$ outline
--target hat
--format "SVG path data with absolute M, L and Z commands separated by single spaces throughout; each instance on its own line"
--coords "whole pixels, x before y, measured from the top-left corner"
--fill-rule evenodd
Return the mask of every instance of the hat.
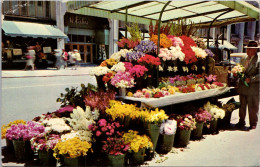
M 249 41 L 247 45 L 247 46 L 244 47 L 249 49 L 250 48 L 254 49 L 252 48 L 260 48 L 260 47 L 257 41 L 252 41 L 254 40 L 250 41 Z
M 78 50 L 76 49 L 73 50 L 76 52 L 78 52 Z

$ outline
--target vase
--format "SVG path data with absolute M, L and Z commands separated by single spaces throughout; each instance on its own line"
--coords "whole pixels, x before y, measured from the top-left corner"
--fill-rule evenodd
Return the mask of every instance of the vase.
M 103 79 L 103 75 L 99 76 L 96 76 L 96 79 L 98 88 L 104 91 L 106 91 L 106 88 L 104 83 L 102 79 Z
M 196 130 L 195 128 L 192 132 L 192 138 L 195 139 L 201 139 L 202 138 L 202 134 L 203 130 L 204 122 L 196 122 Z
M 213 134 L 216 133 L 218 133 L 218 125 L 217 127 L 218 123 L 218 119 L 212 119 L 210 123 L 210 129 Z
M 145 126 L 145 130 L 147 135 L 150 137 L 153 144 L 153 150 L 154 152 L 157 144 L 157 143 L 160 131 L 160 126 L 156 125 L 158 124 L 150 123 L 146 123 Z
M 34 152 L 33 151 L 31 148 L 30 143 L 29 141 L 15 140 L 13 140 L 13 144 L 14 148 L 15 156 L 17 159 L 18 160 L 28 160 L 33 159 Z
M 125 160 L 125 154 L 121 155 L 110 155 L 109 153 L 108 158 L 109 162 L 109 166 L 118 166 L 119 167 L 124 166 Z
M 7 150 L 12 151 L 14 150 L 14 148 L 12 140 L 10 140 L 6 138 L 6 144 Z
M 124 97 L 126 96 L 126 88 L 119 88 L 119 96 Z
M 175 141 L 176 145 L 182 147 L 186 147 L 189 143 L 190 140 L 191 130 L 177 130 L 176 137 L 175 136 Z
M 79 166 L 80 162 L 80 157 L 74 158 L 70 158 L 64 157 L 64 162 L 63 160 L 64 165 L 69 166 Z
M 51 150 L 45 151 L 47 150 L 40 150 L 38 151 L 39 159 L 43 165 L 44 166 L 56 166 L 56 160 L 53 155 L 53 150 L 49 149 Z
M 173 146 L 175 134 L 171 135 L 161 134 L 159 136 L 158 142 L 156 148 L 156 152 L 160 154 L 166 154 L 171 151 Z
M 140 165 L 144 163 L 145 149 L 143 149 L 145 148 L 141 149 L 137 152 L 132 152 L 129 156 L 129 164 L 132 165 Z

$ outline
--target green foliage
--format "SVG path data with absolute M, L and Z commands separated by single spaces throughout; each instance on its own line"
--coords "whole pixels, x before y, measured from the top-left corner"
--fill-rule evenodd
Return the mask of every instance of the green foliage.
M 78 87 L 71 87 L 71 89 L 67 88 L 65 90 L 66 93 L 61 93 L 60 96 L 56 101 L 61 103 L 61 107 L 63 107 L 67 105 L 78 106 L 79 106 L 85 110 L 86 107 L 85 106 L 84 97 L 91 91 L 97 92 L 97 87 L 89 83 L 87 87 L 83 84 L 81 84 L 81 88 L 82 89 L 78 90 Z
M 142 40 L 142 36 L 141 31 L 139 28 L 138 24 L 137 23 L 133 23 L 135 24 L 130 24 L 132 25 L 128 26 L 126 24 L 127 30 L 131 35 L 131 38 L 130 39 L 134 41 L 141 41 Z
M 173 23 L 170 25 L 170 29 L 169 33 L 170 35 L 179 36 L 185 35 L 188 36 L 196 36 L 197 34 L 197 30 L 201 27 L 197 26 L 195 27 L 193 22 L 189 20 L 189 21 L 188 23 L 186 19 L 178 19 L 177 23 Z

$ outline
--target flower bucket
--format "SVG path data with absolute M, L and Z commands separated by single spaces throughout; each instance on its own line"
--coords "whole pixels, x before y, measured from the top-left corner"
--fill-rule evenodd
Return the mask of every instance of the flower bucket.
M 118 166 L 119 167 L 124 166 L 125 158 L 125 154 L 121 155 L 110 155 L 109 153 L 108 158 L 109 162 L 109 166 Z
M 176 136 L 175 139 L 175 143 L 176 145 L 181 147 L 185 147 L 189 144 L 191 132 L 191 130 L 177 130 Z
M 104 83 L 102 79 L 103 79 L 103 75 L 99 76 L 96 76 L 97 85 L 99 89 L 103 89 L 101 90 L 106 91 L 106 88 Z
M 154 152 L 157 144 L 157 143 L 160 132 L 160 126 L 156 125 L 158 124 L 149 123 L 144 125 L 146 126 L 145 130 L 146 128 L 146 134 L 150 137 L 153 144 L 153 150 Z
M 217 127 L 218 123 L 218 119 L 213 119 L 212 121 L 211 119 L 210 125 L 210 129 L 212 133 L 216 133 L 218 130 L 218 125 Z
M 171 135 L 161 134 L 159 136 L 158 142 L 156 148 L 156 152 L 160 154 L 166 154 L 171 151 L 173 146 L 175 135 L 176 134 Z
M 202 134 L 203 130 L 204 122 L 196 122 L 196 130 L 195 128 L 192 132 L 192 138 L 195 139 L 201 139 L 202 138 Z
M 226 128 L 230 127 L 230 122 L 232 114 L 232 112 L 225 112 L 225 117 L 222 119 L 218 120 L 218 127 L 221 128 Z
M 12 140 L 10 140 L 6 138 L 6 144 L 7 150 L 12 151 L 14 150 L 14 148 Z
M 15 153 L 15 157 L 19 160 L 26 160 L 33 159 L 34 152 L 33 151 L 31 148 L 30 143 L 29 141 L 13 140 L 13 144 Z
M 80 162 L 80 158 L 79 157 L 75 158 L 68 158 L 64 157 L 64 162 L 63 160 L 64 165 L 69 166 L 79 166 Z
M 56 160 L 53 155 L 53 151 L 51 150 L 48 151 L 44 150 L 40 150 L 38 151 L 39 159 L 43 165 L 44 166 L 56 166 Z
M 124 97 L 126 96 L 126 88 L 119 88 L 119 96 Z
M 144 163 L 145 149 L 143 149 L 145 148 L 141 149 L 137 152 L 133 152 L 131 153 L 129 158 L 130 162 L 129 161 L 130 165 L 140 165 Z

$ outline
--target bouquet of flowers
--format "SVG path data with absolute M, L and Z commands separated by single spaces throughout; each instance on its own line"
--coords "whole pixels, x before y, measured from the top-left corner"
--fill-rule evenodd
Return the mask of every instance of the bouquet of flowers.
M 129 143 L 130 147 L 130 151 L 138 152 L 139 150 L 147 148 L 147 149 L 149 148 L 153 148 L 153 145 L 150 138 L 148 136 L 144 135 L 138 135 L 138 132 L 137 131 L 129 130 L 127 134 L 126 132 L 123 136 L 124 143 Z
M 144 76 L 145 72 L 149 71 L 148 70 L 145 66 L 140 65 L 136 65 L 132 67 L 129 71 L 132 75 L 133 76 L 139 78 L 143 76 Z
M 161 134 L 172 135 L 176 133 L 177 125 L 177 121 L 173 120 L 167 120 L 163 122 L 160 127 L 160 132 Z
M 117 43 L 120 48 L 131 49 L 133 49 L 137 44 L 138 46 L 139 42 L 137 39 L 136 41 L 126 38 L 122 37 L 124 38 L 120 39 L 119 43 L 118 41 Z
M 166 115 L 164 110 L 159 110 L 157 107 L 155 110 L 151 110 L 151 111 L 146 108 L 142 110 L 141 109 L 139 116 L 143 121 L 143 122 L 148 123 L 154 123 L 158 125 L 160 125 L 164 120 L 168 119 L 168 115 Z
M 166 36 L 172 41 L 172 46 L 177 47 L 178 46 L 183 47 L 184 45 L 184 44 L 181 38 L 171 35 Z
M 173 46 L 169 48 L 171 49 L 169 50 L 172 58 L 172 60 L 176 60 L 179 59 L 180 61 L 184 61 L 185 57 L 185 55 L 182 51 L 181 47 L 180 46 L 176 46 L 176 47 Z
M 126 55 L 126 60 L 131 61 L 129 62 L 136 61 L 137 61 L 146 54 L 142 53 L 144 52 L 137 51 L 133 51 L 131 52 L 127 52 Z
M 130 72 L 123 72 L 119 71 L 111 80 L 111 84 L 117 88 L 129 88 L 133 87 L 135 83 L 134 84 L 134 79 Z
M 222 107 L 225 112 L 234 112 L 232 111 L 236 109 L 236 108 L 235 104 L 231 103 L 226 103 L 228 104 L 224 104 Z
M 114 59 L 118 62 L 119 62 L 121 58 L 126 58 L 126 54 L 129 52 L 132 52 L 132 48 L 131 50 L 125 49 L 120 49 L 120 51 L 118 52 L 113 53 L 110 58 Z
M 71 127 L 66 124 L 65 119 L 66 118 L 50 118 L 52 119 L 47 119 L 42 122 L 46 127 L 46 131 L 51 131 L 59 133 L 62 133 L 71 131 Z
M 186 115 L 179 115 L 176 117 L 177 125 L 180 131 L 181 130 L 192 130 L 196 128 L 196 125 L 195 118 L 191 117 L 193 116 L 189 114 L 184 114 Z
M 4 139 L 6 138 L 6 133 L 9 128 L 11 128 L 12 125 L 25 124 L 26 124 L 26 121 L 22 120 L 16 120 L 12 122 L 10 122 L 6 125 L 2 125 L 1 130 L 1 138 Z
M 67 158 L 76 158 L 78 157 L 87 155 L 87 153 L 91 147 L 91 143 L 84 141 L 82 141 L 77 137 L 64 141 L 61 141 L 57 143 L 53 150 L 54 152 L 54 154 L 53 154 L 56 159 L 60 159 L 60 156 L 63 156 Z
M 161 35 L 160 33 L 160 46 L 164 48 L 168 48 L 172 46 L 172 42 L 166 35 L 162 33 Z M 153 36 L 149 39 L 152 41 L 156 44 L 157 47 L 158 39 L 158 35 L 151 35 Z
M 149 40 L 144 40 L 140 42 L 140 44 L 135 47 L 135 50 L 141 52 L 145 53 L 145 54 L 157 52 L 157 45 L 155 45 L 155 43 Z
M 49 151 L 47 150 L 52 150 L 55 146 L 60 140 L 60 136 L 55 134 L 43 133 L 41 134 L 40 134 L 34 137 L 30 140 L 31 144 L 31 147 L 34 151 L 38 152 L 40 150 L 44 150 Z
M 114 58 L 109 58 L 111 59 L 104 60 L 100 65 L 100 66 L 105 67 L 109 67 L 109 68 L 118 63 Z
M 98 66 L 99 67 L 95 67 L 90 71 L 90 75 L 95 76 L 101 76 L 107 74 L 110 70 L 110 69 L 106 67 Z
M 103 76 L 102 81 L 106 84 L 113 78 L 116 73 L 117 72 L 112 71 L 108 73 Z
M 122 62 L 118 62 L 120 63 L 114 65 L 111 69 L 113 71 L 117 72 L 122 71 L 120 72 L 125 72 L 126 69 L 124 65 L 126 65 Z
M 147 65 L 145 66 L 149 68 L 149 67 L 154 65 L 155 66 L 159 66 L 161 63 L 159 58 L 157 56 L 157 58 L 153 56 L 149 55 L 146 54 L 146 55 L 138 60 L 138 64 L 139 63 L 143 65 Z
M 193 51 L 194 51 L 197 58 L 205 59 L 207 55 L 207 53 L 205 52 L 206 51 L 198 47 L 193 46 L 191 47 Z
M 209 102 L 207 102 L 204 106 L 203 108 L 209 112 L 212 116 L 212 119 L 219 119 L 217 118 L 223 119 L 225 115 L 225 111 L 217 106 L 213 104 L 212 104 Z
M 127 145 L 122 138 L 110 138 L 108 137 L 106 141 L 103 142 L 104 144 L 102 148 L 104 151 L 105 152 L 111 155 L 122 155 L 126 153 L 130 147 L 128 143 Z
M 210 74 L 210 75 L 205 77 L 208 83 L 211 83 L 216 81 L 217 80 L 217 76 L 215 75 Z
M 198 122 L 202 122 L 206 123 L 206 122 L 211 120 L 212 116 L 211 115 L 208 111 L 204 110 L 201 108 L 196 112 L 195 111 L 194 117 L 197 123 Z
M 24 124 L 12 125 L 11 128 L 8 129 L 6 133 L 6 138 L 10 140 L 19 140 L 28 141 L 33 137 L 45 132 L 45 127 L 36 122 L 28 121 L 27 124 Z
M 233 75 L 236 74 L 244 84 L 245 86 L 249 87 L 248 83 L 245 81 L 246 77 L 245 73 L 244 75 L 245 68 L 240 64 L 238 64 L 232 68 L 231 71 L 231 72 Z

